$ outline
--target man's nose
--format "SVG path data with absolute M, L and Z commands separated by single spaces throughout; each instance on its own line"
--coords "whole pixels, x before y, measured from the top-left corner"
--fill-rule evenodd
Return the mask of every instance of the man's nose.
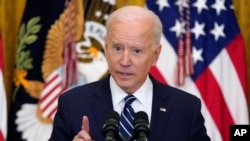
M 124 51 L 121 57 L 120 64 L 125 66 L 130 65 L 131 61 L 131 57 L 129 51 Z

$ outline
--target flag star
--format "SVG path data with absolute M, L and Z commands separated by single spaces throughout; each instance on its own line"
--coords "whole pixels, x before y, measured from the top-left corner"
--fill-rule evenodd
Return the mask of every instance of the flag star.
M 192 5 L 198 9 L 198 13 L 200 14 L 201 13 L 203 9 L 207 9 L 208 11 L 208 8 L 206 4 L 207 0 L 198 0 Z
M 156 3 L 159 7 L 159 11 L 161 11 L 165 8 L 163 7 L 169 7 L 170 6 L 167 0 L 157 0 Z
M 216 1 L 211 7 L 215 9 L 218 16 L 219 15 L 220 15 L 221 10 L 226 10 L 225 3 L 224 5 L 225 1 L 226 0 L 216 0 Z
M 181 33 L 184 33 L 184 23 L 182 24 L 177 20 L 176 19 L 175 24 L 174 26 L 170 28 L 170 31 L 176 32 L 176 37 L 179 37 Z
M 223 37 L 225 37 L 225 35 L 223 31 L 225 26 L 223 24 L 219 26 L 215 21 L 214 25 L 214 29 L 213 29 L 209 32 L 215 36 L 215 40 L 217 41 L 221 35 L 222 38 Z
M 191 29 L 191 32 L 194 33 L 196 41 L 198 39 L 200 35 L 204 35 L 205 37 L 206 33 L 204 31 L 205 24 L 204 23 L 200 24 L 196 21 L 195 22 L 194 28 Z
M 196 61 L 200 61 L 203 62 L 204 60 L 202 56 L 203 50 L 203 48 L 198 49 L 198 50 L 194 47 L 192 47 L 192 55 L 194 63 L 194 65 L 198 62 Z

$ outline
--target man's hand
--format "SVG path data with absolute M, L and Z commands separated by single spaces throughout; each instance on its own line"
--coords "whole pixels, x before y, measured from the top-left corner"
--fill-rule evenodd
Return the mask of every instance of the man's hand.
M 82 121 L 81 131 L 79 131 L 79 133 L 74 137 L 73 141 L 92 141 L 92 140 L 89 134 L 89 121 L 87 116 L 83 116 Z

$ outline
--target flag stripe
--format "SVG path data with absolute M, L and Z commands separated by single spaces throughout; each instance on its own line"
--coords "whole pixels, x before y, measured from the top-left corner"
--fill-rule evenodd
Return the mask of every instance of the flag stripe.
M 45 86 L 42 93 L 42 97 L 45 97 L 46 97 L 46 96 L 49 92 L 50 90 L 51 92 L 51 88 L 52 89 L 61 83 L 62 83 L 62 78 L 58 75 L 60 74 L 55 73 L 55 75 L 53 72 L 52 77 L 48 77 L 50 78 L 46 80 Z M 43 102 L 43 98 L 41 99 Z
M 216 81 L 221 89 L 221 90 L 223 94 L 223 99 L 225 100 L 226 104 L 228 107 L 232 117 L 234 121 L 237 121 L 239 125 L 239 123 L 246 123 L 248 118 L 246 113 L 247 109 L 247 102 L 245 97 L 244 92 L 240 83 L 240 81 L 237 76 L 236 68 L 233 65 L 226 50 L 223 50 L 214 61 L 210 66 L 212 72 L 215 77 Z M 230 74 L 230 82 L 228 79 L 229 75 L 227 74 Z
M 49 118 L 53 119 L 56 113 L 57 109 L 57 101 L 56 103 L 56 107 L 53 107 L 53 109 L 51 109 L 51 111 L 48 115 Z
M 48 86 L 51 88 L 46 87 L 44 90 L 42 94 L 43 94 L 41 100 L 41 102 L 43 102 L 47 100 L 48 100 L 49 97 L 53 97 L 54 96 L 50 94 L 54 92 L 54 91 L 58 91 L 59 88 L 59 91 L 61 87 L 60 83 L 54 83 Z
M 6 93 L 4 83 L 3 71 L 4 69 L 4 64 L 3 47 L 2 37 L 0 34 L 0 141 L 4 141 L 6 139 L 7 129 L 7 108 L 6 97 Z
M 1 130 L 0 131 L 0 141 L 4 141 L 4 137 Z
M 160 72 L 162 76 L 168 84 L 173 85 L 174 85 L 174 77 L 168 77 L 170 76 L 174 76 L 173 70 L 176 66 L 177 57 L 175 52 L 173 48 L 169 43 L 167 39 L 166 39 L 164 35 L 162 35 L 161 42 L 162 43 L 161 54 L 160 53 L 159 59 L 156 65 L 158 72 Z
M 54 71 L 48 78 L 46 81 L 45 86 L 42 92 L 40 107 L 42 112 L 42 115 L 47 118 L 51 118 L 51 120 L 54 116 L 55 109 L 57 109 L 57 100 L 58 98 L 64 90 L 62 87 L 62 79 L 60 75 L 59 75 L 57 71 Z
M 154 75 L 153 76 L 159 80 L 161 82 L 165 84 L 167 84 L 167 83 L 162 75 L 159 71 L 156 66 L 153 66 L 152 68 L 151 66 L 150 73 Z
M 60 87 L 60 85 L 59 85 L 53 89 L 49 94 L 48 92 L 48 97 L 41 103 L 41 107 L 42 111 L 46 110 L 51 103 L 53 103 L 53 102 L 55 99 L 62 91 Z
M 6 137 L 7 129 L 7 112 L 6 105 L 7 107 L 6 100 L 6 94 L 4 85 L 3 81 L 2 68 L 0 68 L 0 135 L 1 133 L 0 137 L 0 141 L 4 141 Z M 1 54 L 0 57 L 0 61 L 2 61 L 1 58 Z
M 229 139 L 229 130 L 225 130 L 225 128 L 228 129 L 230 124 L 232 124 L 234 123 L 231 116 L 227 106 L 223 98 L 223 95 L 219 86 L 219 85 L 211 71 L 208 69 L 204 71 L 204 72 L 195 82 L 202 96 L 203 101 L 204 101 L 207 106 L 209 111 L 212 116 L 217 127 L 220 132 L 223 139 L 223 140 L 228 141 Z M 218 102 L 213 102 L 216 100 Z
M 240 34 L 236 36 L 229 45 L 228 44 L 227 50 L 232 62 L 233 62 L 234 68 L 235 68 L 237 72 L 237 76 L 239 77 L 241 86 L 244 91 L 245 97 L 247 100 L 247 84 L 246 80 L 247 76 L 246 67 L 246 62 L 241 60 L 246 60 L 244 49 L 244 41 L 242 35 L 243 34 Z
M 49 85 L 50 87 L 51 83 L 56 81 L 57 82 L 61 82 L 60 78 L 59 80 L 60 76 L 57 72 L 58 71 L 54 71 L 52 74 L 51 73 L 47 79 L 46 78 L 45 88 L 50 88 Z
M 45 109 L 42 111 L 44 116 L 47 117 L 52 118 L 53 116 L 53 114 L 55 110 L 56 107 L 57 109 L 57 100 L 60 95 L 60 94 L 62 91 L 55 97 L 54 98 L 54 99 L 50 101 L 50 102 L 46 108 L 47 109 Z
M 45 94 L 45 97 L 43 97 L 43 101 L 41 101 L 41 106 L 42 108 L 47 106 L 48 104 L 48 102 L 49 104 L 51 100 L 55 98 L 53 97 L 56 97 L 58 94 L 59 93 L 63 90 L 62 89 L 60 85 L 61 84 L 59 84 L 55 85 L 52 89 L 51 88 L 49 92 Z

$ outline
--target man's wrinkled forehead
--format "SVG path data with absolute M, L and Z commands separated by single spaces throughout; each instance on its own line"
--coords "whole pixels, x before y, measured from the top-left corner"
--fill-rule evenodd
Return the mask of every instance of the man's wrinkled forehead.
M 149 11 L 141 7 L 137 6 L 126 6 L 121 8 L 120 8 L 115 11 L 110 15 L 108 19 L 107 24 L 108 25 L 113 22 L 115 21 L 113 20 L 126 21 L 132 21 L 130 22 L 137 20 L 144 20 L 150 18 L 150 14 L 151 15 Z

